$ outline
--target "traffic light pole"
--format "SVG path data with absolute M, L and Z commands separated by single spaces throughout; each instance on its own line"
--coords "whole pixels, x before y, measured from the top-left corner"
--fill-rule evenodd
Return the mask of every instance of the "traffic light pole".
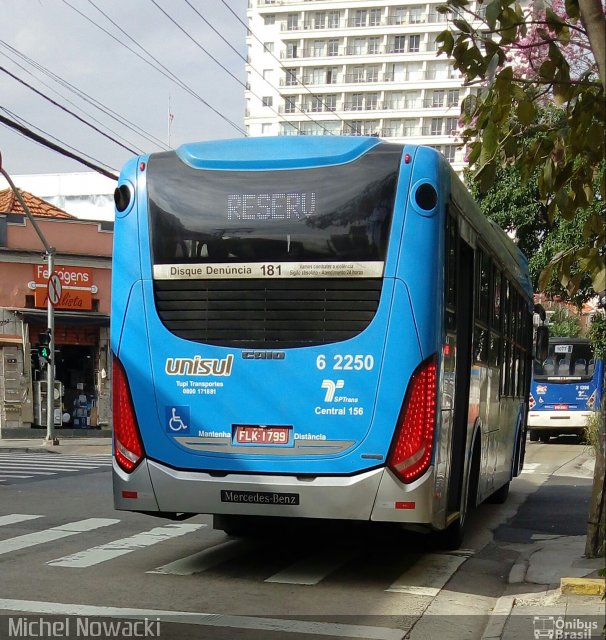
M 59 441 L 54 434 L 54 389 L 55 367 L 54 360 L 55 356 L 54 351 L 54 307 L 50 301 L 50 297 L 47 294 L 47 314 L 50 342 L 49 346 L 50 354 L 50 361 L 47 366 L 47 431 L 45 444 L 58 445 Z M 6 171 L 2 168 L 2 158 L 0 153 L 0 172 L 6 180 L 16 197 L 45 248 L 46 258 L 48 266 L 49 278 L 54 270 L 54 260 L 55 248 L 50 246 L 47 241 L 19 191 Z
M 55 330 L 54 321 L 54 308 L 47 291 L 47 315 L 49 335 L 49 342 L 50 360 L 47 365 L 47 428 L 46 443 L 51 444 L 58 444 L 58 440 L 55 439 L 54 428 L 54 393 L 55 371 L 55 351 L 54 347 L 55 341 L 54 334 Z M 54 248 L 49 247 L 50 251 L 47 248 L 47 259 L 49 278 L 54 273 Z

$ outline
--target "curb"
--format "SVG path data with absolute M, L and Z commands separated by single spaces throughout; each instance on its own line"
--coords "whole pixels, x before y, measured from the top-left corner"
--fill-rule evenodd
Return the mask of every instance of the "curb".
M 561 594 L 569 594 L 589 596 L 604 596 L 606 592 L 606 580 L 602 578 L 572 578 L 561 578 L 560 588 Z
M 501 640 L 504 629 L 515 604 L 515 596 L 509 596 L 502 596 L 498 598 L 492 611 L 490 614 L 488 622 L 481 637 L 481 640 Z

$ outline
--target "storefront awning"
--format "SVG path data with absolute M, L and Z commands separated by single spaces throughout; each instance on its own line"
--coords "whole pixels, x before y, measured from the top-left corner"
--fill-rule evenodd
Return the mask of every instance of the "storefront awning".
M 66 325 L 80 325 L 109 326 L 110 322 L 110 316 L 108 315 L 96 312 L 81 312 L 59 311 L 55 310 L 54 314 L 56 322 Z M 48 313 L 46 309 L 16 308 L 11 308 L 8 310 L 18 313 L 24 321 L 36 323 L 45 323 Z

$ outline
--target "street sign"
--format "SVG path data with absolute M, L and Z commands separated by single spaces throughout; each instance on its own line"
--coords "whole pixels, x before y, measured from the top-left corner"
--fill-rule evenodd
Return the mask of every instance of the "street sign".
M 57 305 L 61 298 L 62 288 L 61 281 L 57 273 L 53 272 L 50 276 L 48 280 L 48 298 L 53 306 Z

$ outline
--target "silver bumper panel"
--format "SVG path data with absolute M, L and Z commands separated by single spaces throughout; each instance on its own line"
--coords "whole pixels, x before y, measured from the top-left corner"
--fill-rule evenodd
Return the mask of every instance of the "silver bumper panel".
M 114 499 L 116 508 L 137 511 L 154 511 L 176 513 L 194 513 L 376 521 L 415 524 L 431 524 L 433 500 L 433 467 L 415 483 L 404 485 L 387 469 L 381 468 L 350 476 L 321 476 L 311 477 L 276 475 L 229 474 L 220 476 L 204 472 L 179 471 L 146 459 L 132 475 L 125 474 L 114 464 Z M 127 500 L 122 495 L 122 490 L 139 492 L 140 498 Z

